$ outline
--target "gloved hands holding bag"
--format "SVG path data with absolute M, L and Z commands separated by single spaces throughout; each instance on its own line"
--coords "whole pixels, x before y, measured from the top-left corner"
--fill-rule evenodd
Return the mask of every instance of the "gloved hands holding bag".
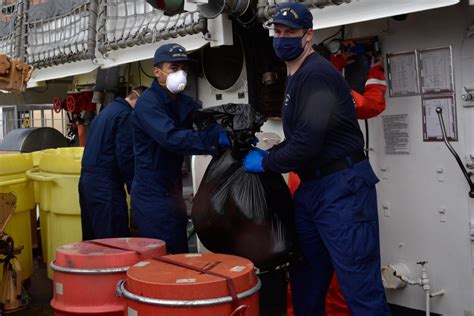
M 261 149 L 257 147 L 254 147 L 253 149 L 249 151 L 247 155 L 245 157 L 243 162 L 243 166 L 245 171 L 251 173 L 260 173 L 264 171 L 263 168 L 263 159 L 269 155 L 268 151 Z

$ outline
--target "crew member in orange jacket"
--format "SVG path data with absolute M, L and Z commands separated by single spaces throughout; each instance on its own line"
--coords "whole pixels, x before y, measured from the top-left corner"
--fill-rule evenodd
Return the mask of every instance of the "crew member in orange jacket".
M 374 57 L 372 57 L 371 66 L 368 71 L 364 91 L 362 95 L 356 91 L 352 90 L 352 93 L 357 111 L 357 119 L 367 119 L 375 117 L 384 111 L 386 107 L 385 97 L 386 85 L 384 72 L 384 68 L 380 59 L 378 60 Z M 331 62 L 339 71 L 342 71 L 347 65 L 351 63 L 350 58 L 353 54 L 343 54 L 329 57 Z

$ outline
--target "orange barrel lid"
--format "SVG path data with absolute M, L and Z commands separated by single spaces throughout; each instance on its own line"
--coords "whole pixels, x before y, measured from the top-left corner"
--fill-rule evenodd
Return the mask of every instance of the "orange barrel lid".
M 80 273 L 80 269 L 99 269 L 128 267 L 147 258 L 147 256 L 138 254 L 136 251 L 151 256 L 162 256 L 166 254 L 166 246 L 164 241 L 156 239 L 144 238 L 111 238 L 107 239 L 97 239 L 90 242 L 86 241 L 71 243 L 57 247 L 56 252 L 56 259 L 51 268 L 58 267 L 62 267 Z
M 230 294 L 225 278 L 212 275 L 155 260 L 146 260 L 135 264 L 127 272 L 127 280 L 126 287 L 127 291 L 146 297 L 167 300 L 197 300 L 229 296 Z M 229 255 L 209 253 L 204 253 L 200 254 L 181 254 L 164 256 L 164 258 L 169 259 L 226 276 L 230 277 L 234 284 L 237 294 L 244 292 L 256 287 L 258 281 L 254 269 L 253 263 L 247 259 L 240 257 Z

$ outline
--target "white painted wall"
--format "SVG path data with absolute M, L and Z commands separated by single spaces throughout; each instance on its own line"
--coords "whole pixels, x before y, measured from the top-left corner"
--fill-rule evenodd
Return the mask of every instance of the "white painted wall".
M 410 268 L 413 278 L 419 278 L 421 269 L 415 262 L 425 260 L 429 262 L 427 267 L 433 290 L 443 288 L 448 292 L 445 296 L 432 299 L 432 312 L 448 315 L 464 315 L 464 311 L 473 311 L 473 292 L 472 249 L 469 233 L 469 221 L 474 217 L 472 210 L 474 201 L 467 196 L 468 186 L 454 158 L 443 143 L 423 143 L 421 96 L 390 98 L 387 93 L 387 109 L 383 115 L 409 114 L 410 155 L 403 156 L 385 155 L 384 150 L 385 144 L 381 117 L 370 120 L 371 162 L 381 181 L 378 185 L 379 215 L 383 264 L 403 262 Z M 399 22 L 391 19 L 379 20 L 352 25 L 346 29 L 346 36 L 355 38 L 376 35 L 380 37 L 384 53 L 394 53 L 453 45 L 453 56 L 459 139 L 453 145 L 461 157 L 474 150 L 474 108 L 464 108 L 461 98 L 464 84 L 474 86 L 473 72 L 463 75 L 462 52 L 471 54 L 468 59 L 472 71 L 474 52 L 472 43 L 474 39 L 465 40 L 466 29 L 474 22 L 473 8 L 463 2 L 458 5 L 409 15 L 406 21 Z M 390 303 L 424 310 L 424 293 L 420 287 L 408 287 L 402 290 L 387 293 Z M 440 222 L 439 207 L 447 207 L 447 222 Z M 382 207 L 383 203 L 390 205 L 390 216 L 385 216 Z M 437 168 L 442 168 L 444 181 L 438 181 Z M 383 176 L 381 167 L 389 169 Z

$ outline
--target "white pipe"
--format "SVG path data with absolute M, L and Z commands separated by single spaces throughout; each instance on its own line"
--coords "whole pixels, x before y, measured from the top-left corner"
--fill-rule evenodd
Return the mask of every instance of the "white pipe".
M 422 287 L 425 293 L 425 304 L 426 316 L 430 316 L 430 301 L 431 297 L 440 296 L 444 295 L 447 292 L 443 289 L 433 293 L 429 293 L 431 292 L 430 280 L 427 275 L 426 270 L 423 263 L 422 270 L 422 274 L 421 278 L 416 280 L 412 280 L 407 277 L 403 275 L 399 275 L 396 271 L 393 272 L 394 276 L 398 278 L 404 282 L 411 285 L 417 285 Z M 470 0 L 473 1 L 474 3 L 474 0 Z
M 415 280 L 408 279 L 408 278 L 403 275 L 400 275 L 395 272 L 394 271 L 394 276 L 398 278 L 404 282 L 410 285 L 417 285 L 422 286 L 422 282 L 421 279 Z
M 426 311 L 426 316 L 430 316 L 430 293 L 429 291 L 425 291 L 425 295 Z
M 442 295 L 446 294 L 446 291 L 443 289 L 442 289 L 438 291 L 430 294 L 430 297 L 442 296 Z

